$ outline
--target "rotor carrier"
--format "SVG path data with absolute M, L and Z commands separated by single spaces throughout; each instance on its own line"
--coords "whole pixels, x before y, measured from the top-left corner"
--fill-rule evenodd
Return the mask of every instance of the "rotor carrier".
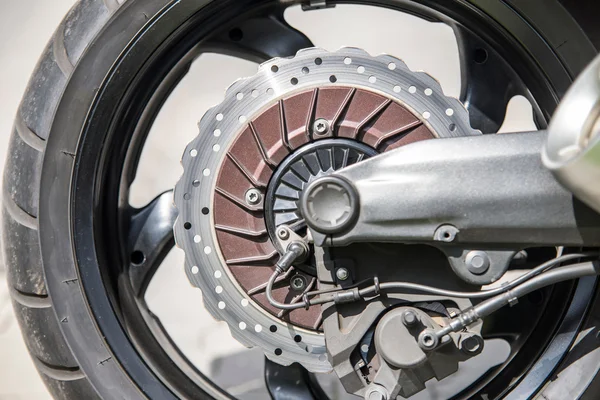
M 300 51 L 294 58 L 273 60 L 261 65 L 255 76 L 237 81 L 227 91 L 224 101 L 206 113 L 199 124 L 200 134 L 188 145 L 182 158 L 184 172 L 175 189 L 175 202 L 180 214 L 174 229 L 177 243 L 186 252 L 186 272 L 192 284 L 202 289 L 205 306 L 215 318 L 228 322 L 234 337 L 247 346 L 261 346 L 269 358 L 283 365 L 299 362 L 311 372 L 321 372 L 331 370 L 321 329 L 322 320 L 320 306 L 288 312 L 276 309 L 267 302 L 264 290 L 279 255 L 275 244 L 276 227 L 284 223 L 301 235 L 305 234 L 303 218 L 298 209 L 298 202 L 303 190 L 312 180 L 382 152 L 419 140 L 479 133 L 471 128 L 466 110 L 458 100 L 444 96 L 439 83 L 425 73 L 410 71 L 402 61 L 387 55 L 372 57 L 360 49 L 344 48 L 332 53 L 314 48 Z M 292 269 L 278 281 L 273 293 L 276 300 L 288 303 L 298 301 L 304 293 L 319 286 L 311 261 Z

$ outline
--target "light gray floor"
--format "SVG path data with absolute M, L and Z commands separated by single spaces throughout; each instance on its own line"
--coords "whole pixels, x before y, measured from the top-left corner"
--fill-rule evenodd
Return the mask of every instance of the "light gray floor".
M 458 96 L 460 82 L 456 45 L 448 27 L 428 23 L 409 16 L 398 16 L 387 11 L 338 7 L 335 19 L 331 10 L 305 15 L 297 9 L 288 13 L 289 21 L 309 35 L 318 46 L 333 50 L 345 45 L 365 48 L 372 54 L 389 53 L 404 59 L 413 70 L 426 70 L 439 80 L 447 95 Z M 260 353 L 247 351 L 231 338 L 225 325 L 214 321 L 203 309 L 199 290 L 190 287 L 182 270 L 183 256 L 181 251 L 174 249 L 160 269 L 147 294 L 148 305 L 158 315 L 175 341 L 200 369 L 219 379 L 235 393 L 255 393 L 255 399 L 263 396 L 259 388 L 262 384 L 260 368 L 244 368 L 245 363 L 263 360 Z M 172 188 L 181 173 L 179 159 L 184 147 L 197 133 L 197 123 L 204 110 L 221 100 L 226 87 L 239 77 L 254 74 L 257 65 L 218 56 L 203 56 L 169 99 L 155 124 L 142 158 L 140 170 L 132 192 L 131 202 L 135 205 L 143 205 L 161 191 Z M 0 8 L 0 167 L 4 164 L 7 142 L 16 109 L 38 57 L 53 31 L 74 0 L 20 0 L 2 2 Z M 0 399 L 45 399 L 49 397 L 35 370 L 22 342 L 18 326 L 13 317 L 2 270 L 0 266 L 0 361 Z M 514 99 L 509 110 L 510 117 L 503 130 L 523 130 L 531 128 L 531 114 L 524 99 Z M 227 375 L 239 377 L 237 371 L 255 370 L 243 380 L 227 381 Z M 367 26 L 360 30 L 355 29 L 359 21 Z M 194 311 L 194 318 L 190 318 L 190 310 Z

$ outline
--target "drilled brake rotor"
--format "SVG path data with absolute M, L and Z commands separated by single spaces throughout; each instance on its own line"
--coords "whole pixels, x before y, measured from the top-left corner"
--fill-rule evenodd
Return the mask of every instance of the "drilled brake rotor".
M 320 332 L 321 312 L 319 307 L 284 312 L 271 306 L 266 299 L 264 290 L 279 255 L 273 243 L 276 227 L 281 224 L 289 225 L 302 234 L 303 220 L 296 204 L 305 186 L 314 179 L 382 152 L 416 141 L 434 138 L 479 134 L 470 127 L 466 110 L 458 100 L 444 96 L 439 83 L 425 73 L 410 71 L 402 61 L 387 55 L 372 57 L 360 49 L 344 48 L 333 53 L 320 49 L 306 49 L 289 59 L 274 59 L 262 65 L 255 76 L 237 81 L 227 91 L 224 102 L 206 112 L 199 125 L 201 134 L 188 145 L 182 159 L 184 172 L 175 189 L 175 202 L 180 214 L 175 226 L 176 241 L 186 254 L 186 272 L 191 282 L 202 290 L 205 305 L 215 318 L 228 322 L 234 337 L 247 346 L 261 346 L 269 358 L 284 365 L 299 362 L 312 372 L 327 371 L 332 368 L 326 356 L 324 338 Z M 273 297 L 282 302 L 296 302 L 306 291 L 318 287 L 314 269 L 309 263 L 291 270 L 276 283 Z

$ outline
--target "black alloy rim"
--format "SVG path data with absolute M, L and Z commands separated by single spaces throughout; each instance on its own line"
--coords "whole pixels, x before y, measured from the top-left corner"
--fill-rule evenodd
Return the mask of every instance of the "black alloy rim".
M 133 258 L 130 246 L 132 221 L 144 211 L 133 209 L 126 203 L 128 188 L 133 180 L 143 145 L 153 120 L 170 92 L 185 74 L 191 62 L 205 49 L 215 50 L 221 44 L 226 54 L 241 54 L 237 42 L 243 42 L 245 21 L 249 18 L 280 18 L 282 11 L 269 1 L 218 1 L 201 8 L 196 2 L 183 0 L 163 9 L 137 37 L 123 54 L 104 83 L 89 114 L 76 154 L 71 197 L 71 214 L 73 242 L 82 284 L 94 316 L 114 355 L 138 385 L 151 381 L 160 382 L 143 388 L 149 398 L 164 398 L 166 386 L 174 397 L 197 398 L 202 392 L 224 397 L 228 396 L 192 366 L 178 350 L 144 304 L 143 297 L 132 290 L 128 274 L 132 264 L 159 263 L 173 244 L 172 237 L 164 237 L 164 247 L 153 260 Z M 471 3 L 464 1 L 435 2 L 426 0 L 416 2 L 381 0 L 343 3 L 377 5 L 448 22 L 464 38 L 461 57 L 463 61 L 476 55 L 482 60 L 482 49 L 485 53 L 485 62 L 467 62 L 476 69 L 499 59 L 498 65 L 514 65 L 517 70 L 500 71 L 497 76 L 522 76 L 512 85 L 532 100 L 538 125 L 543 127 L 573 77 L 557 57 L 544 60 L 548 49 L 528 49 L 542 58 L 536 59 L 502 26 Z M 538 360 L 552 344 L 552 339 L 561 329 L 561 322 L 568 310 L 570 323 L 581 324 L 588 302 L 579 299 L 591 298 L 596 284 L 587 280 L 584 285 L 568 283 L 545 289 L 537 303 L 539 318 L 521 343 L 521 348 L 508 364 L 491 371 L 464 394 L 487 393 L 491 399 L 521 387 L 508 382 L 516 377 L 524 377 L 532 367 L 532 360 Z M 276 50 L 258 51 L 245 49 L 244 57 L 256 61 L 273 51 L 285 52 L 296 49 L 276 46 Z M 494 125 L 494 118 L 480 118 L 477 123 L 484 129 Z M 555 355 L 565 353 L 573 338 L 553 350 Z M 486 107 L 475 103 L 476 93 L 471 97 L 474 113 Z M 290 34 L 297 45 L 306 43 L 301 35 Z M 515 318 L 515 309 L 504 309 L 505 318 Z M 469 30 L 477 33 L 477 41 L 461 25 L 468 21 Z M 551 367 L 547 374 L 540 374 L 543 383 L 552 371 Z M 533 47 L 534 39 L 520 40 Z M 537 390 L 538 386 L 530 384 L 525 390 Z M 552 307 L 553 313 L 543 313 L 545 307 Z M 528 35 L 538 36 L 531 26 Z M 547 70 L 541 70 L 541 65 L 551 65 Z M 578 300 L 565 304 L 565 298 Z M 515 12 L 508 8 L 502 12 Z M 515 20 L 509 15 L 507 22 Z M 505 7 L 498 1 L 498 8 Z

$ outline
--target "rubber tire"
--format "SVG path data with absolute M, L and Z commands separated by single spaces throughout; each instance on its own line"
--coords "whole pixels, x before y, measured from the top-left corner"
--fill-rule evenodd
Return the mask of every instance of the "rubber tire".
M 47 289 L 45 275 L 53 271 L 44 271 L 38 231 L 38 209 L 43 159 L 56 111 L 63 100 L 63 93 L 90 45 L 112 21 L 123 5 L 117 0 L 80 0 L 65 17 L 47 46 L 32 77 L 19 109 L 10 141 L 3 182 L 3 233 L 4 255 L 8 271 L 8 280 L 14 308 L 28 349 L 37 369 L 53 397 L 60 399 L 100 399 L 99 392 L 110 398 L 136 398 L 145 396 L 138 388 L 139 382 L 131 382 L 108 347 L 98 349 L 91 346 L 87 353 L 74 355 L 61 330 L 61 324 L 69 322 L 57 315 Z M 581 377 L 584 372 L 591 381 L 600 365 L 597 355 L 592 364 L 587 364 L 585 372 L 580 368 L 575 372 L 566 373 L 549 385 L 543 396 L 547 399 L 562 399 L 569 382 L 573 382 L 572 376 Z M 561 31 L 568 39 L 553 36 L 551 43 L 557 53 L 563 54 L 569 49 L 587 45 L 572 39 L 583 36 L 578 32 L 545 20 L 548 27 L 561 26 Z M 119 379 L 100 380 L 98 370 L 107 363 L 122 373 Z M 136 34 L 135 26 L 141 28 L 145 22 L 132 16 L 132 28 L 122 34 L 129 36 L 119 40 L 126 44 Z M 150 1 L 148 16 L 144 13 L 147 22 L 156 13 L 170 0 Z M 600 313 L 600 305 L 596 301 L 588 326 L 596 326 Z M 94 341 L 102 341 L 102 335 L 95 326 L 84 327 L 95 331 Z M 569 366 L 576 365 L 581 356 L 574 352 L 568 356 L 575 359 Z M 70 158 L 74 155 L 65 150 L 63 155 Z M 600 384 L 594 381 L 589 388 L 594 389 Z M 579 60 L 574 72 L 585 63 Z M 573 21 L 574 30 L 580 29 Z M 107 396 L 111 389 L 118 390 Z M 128 4 L 140 1 L 129 0 Z M 80 329 L 71 325 L 69 329 Z

